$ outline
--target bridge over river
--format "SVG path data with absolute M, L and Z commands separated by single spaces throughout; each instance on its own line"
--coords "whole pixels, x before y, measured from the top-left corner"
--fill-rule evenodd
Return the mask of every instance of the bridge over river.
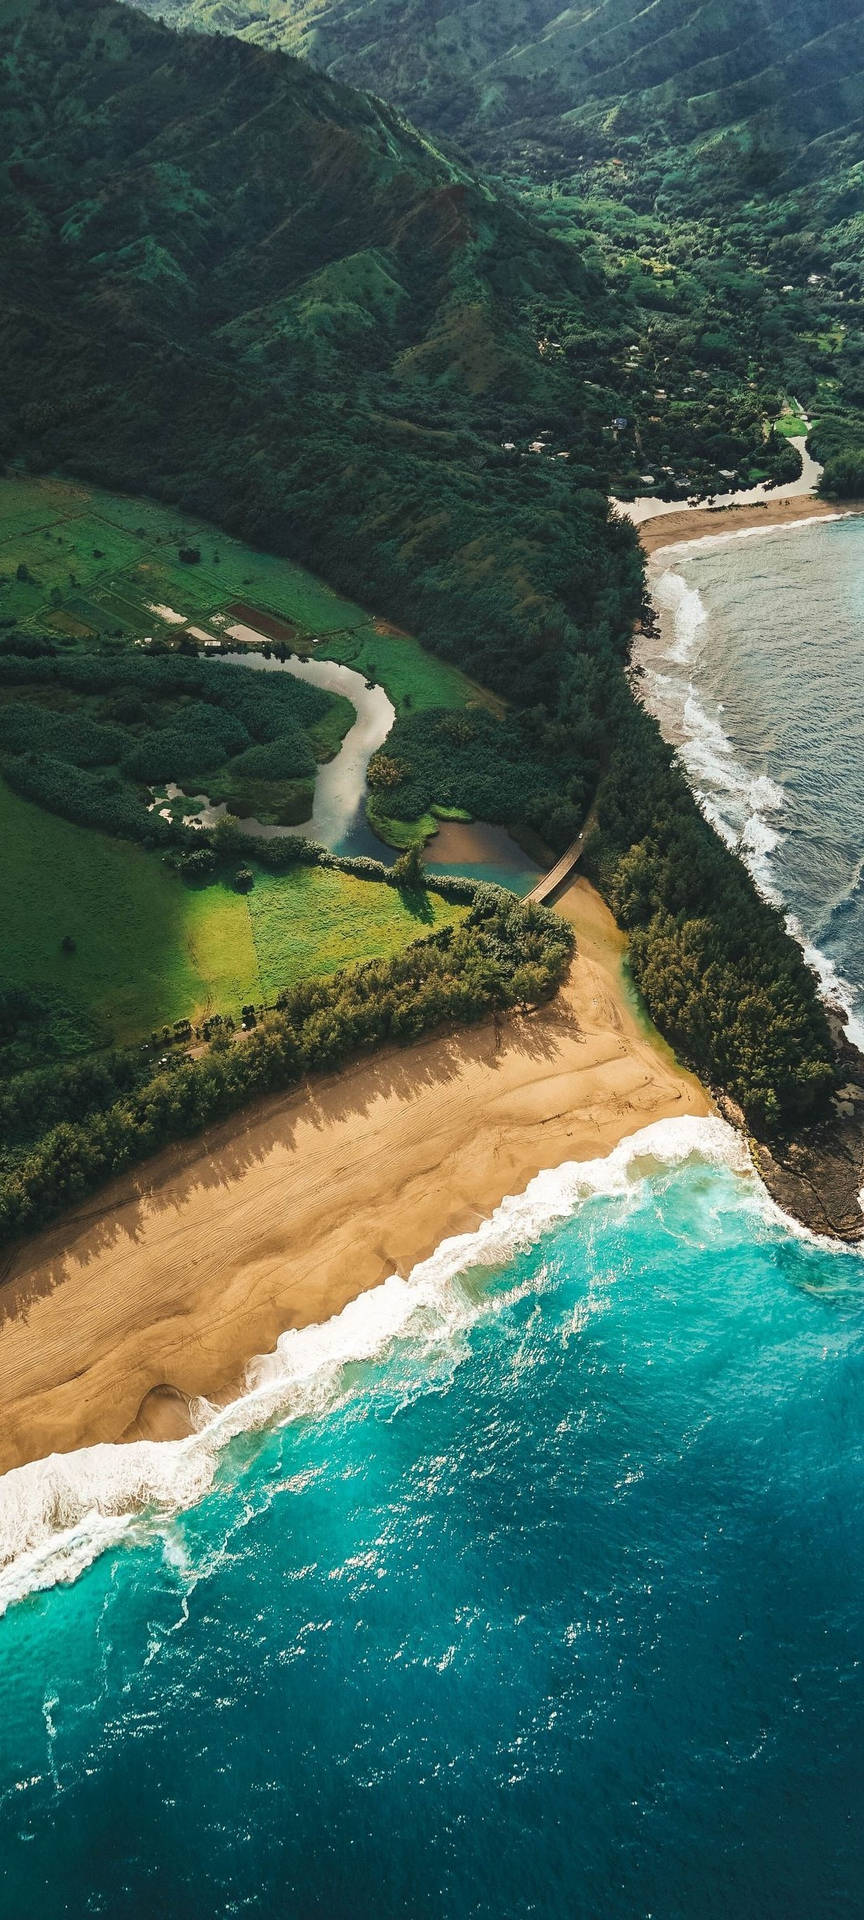
M 589 817 L 580 833 L 550 870 L 540 879 L 529 893 L 526 899 L 540 903 L 546 902 L 569 878 L 581 858 L 586 838 L 594 823 Z

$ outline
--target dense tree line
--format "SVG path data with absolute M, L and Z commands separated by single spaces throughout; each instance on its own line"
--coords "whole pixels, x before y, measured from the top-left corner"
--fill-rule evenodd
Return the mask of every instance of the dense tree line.
M 63 1121 L 81 1122 L 92 1112 L 103 1110 L 153 1076 L 152 1054 L 140 1049 L 113 1049 L 78 1059 L 29 1069 L 9 1076 L 0 1085 L 0 1163 L 7 1167 L 20 1157 L 21 1148 L 39 1139 Z
M 178 656 L 29 653 L 0 652 L 0 687 L 17 688 L 20 696 L 0 705 L 0 766 L 14 790 L 71 820 L 151 846 L 191 846 L 191 830 L 166 820 L 149 808 L 141 789 L 170 781 L 191 782 L 210 776 L 214 794 L 243 794 L 250 781 L 258 782 L 264 808 L 300 782 L 301 819 L 310 811 L 316 763 L 310 731 L 330 716 L 335 704 L 331 696 L 295 678 Z M 58 711 L 43 703 L 54 696 L 65 703 Z
M 820 492 L 828 499 L 864 501 L 864 424 L 861 431 L 861 445 L 844 445 L 835 453 L 828 455 L 820 481 Z
M 580 802 L 584 798 L 585 766 L 577 744 L 572 754 L 542 763 L 543 744 L 529 726 L 513 715 L 502 721 L 480 708 L 461 711 L 434 709 L 398 717 L 383 749 L 369 762 L 368 783 L 380 813 L 400 821 L 414 821 L 434 805 L 465 810 L 478 819 L 547 827 L 569 779 Z
M 494 1011 L 538 1004 L 554 993 L 568 965 L 574 940 L 570 928 L 542 907 L 524 904 L 494 888 L 477 888 L 464 923 L 443 928 L 389 960 L 369 961 L 326 980 L 311 981 L 280 996 L 278 1010 L 234 1043 L 221 1036 L 202 1058 L 185 1057 L 140 1081 L 126 1056 L 113 1056 L 101 1064 L 64 1071 L 50 1092 L 38 1076 L 28 1076 L 17 1091 L 7 1091 L 0 1115 L 21 1133 L 34 1124 L 34 1101 L 45 1090 L 47 1130 L 0 1173 L 0 1241 L 36 1229 L 107 1179 L 151 1154 L 168 1141 L 192 1136 L 262 1094 L 295 1086 L 305 1074 L 336 1068 L 360 1051 L 389 1042 L 405 1044 L 445 1024 L 472 1022 Z
M 620 711 L 615 743 L 597 798 L 597 828 L 589 842 L 588 861 L 620 924 L 629 932 L 632 974 L 656 1023 L 684 1059 L 711 1084 L 732 1094 L 756 1132 L 768 1133 L 806 1121 L 821 1109 L 836 1077 L 827 1017 L 799 948 L 786 931 L 782 915 L 760 899 L 743 864 L 722 843 L 697 810 L 684 777 L 648 715 L 633 707 Z

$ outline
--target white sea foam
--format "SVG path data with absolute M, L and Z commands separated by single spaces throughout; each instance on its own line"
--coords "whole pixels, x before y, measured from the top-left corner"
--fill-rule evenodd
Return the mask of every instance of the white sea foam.
M 680 574 L 670 569 L 660 574 L 655 583 L 655 596 L 661 607 L 670 612 L 673 618 L 675 639 L 668 652 L 667 658 L 677 664 L 688 664 L 693 655 L 701 628 L 707 620 L 707 614 L 698 589 L 689 586 Z
M 719 718 L 709 712 L 692 676 L 698 665 L 708 615 L 697 589 L 690 588 L 679 573 L 669 568 L 658 575 L 653 587 L 658 605 L 671 616 L 672 636 L 663 649 L 659 664 L 650 642 L 637 656 L 643 669 L 643 697 L 677 750 L 701 808 L 726 844 L 744 860 L 763 896 L 776 905 L 782 902 L 771 860 L 782 840 L 779 821 L 786 799 L 782 788 L 765 773 L 755 774 L 736 757 L 734 747 Z
M 852 1044 L 864 1054 L 864 1021 L 855 1011 L 856 992 L 854 988 L 838 971 L 833 961 L 812 942 L 808 940 L 803 928 L 795 916 L 790 913 L 787 917 L 788 930 L 803 948 L 805 960 L 817 977 L 821 996 L 825 1004 L 840 1014 L 844 1021 L 848 1037 Z
M 712 548 L 732 542 L 783 534 L 822 525 L 829 521 L 858 517 L 846 511 L 827 511 L 823 514 L 811 515 L 799 519 L 770 522 L 745 528 L 728 529 L 723 532 L 710 533 L 691 538 L 678 539 L 668 545 L 655 550 L 655 557 L 667 560 L 672 556 L 679 557 L 689 551 Z
M 653 580 L 656 603 L 671 616 L 673 633 L 661 656 L 663 671 L 649 643 L 635 654 L 643 668 L 642 697 L 677 750 L 702 811 L 728 847 L 742 858 L 762 896 L 774 906 L 786 906 L 774 862 L 783 837 L 778 821 L 786 801 L 783 789 L 767 774 L 755 774 L 737 759 L 734 748 L 720 721 L 709 713 L 691 675 L 667 669 L 697 667 L 707 616 L 700 594 L 668 566 Z M 799 920 L 789 911 L 785 922 L 816 976 L 824 1003 L 842 1016 L 850 1042 L 864 1053 L 864 1020 L 856 1012 L 856 992 L 830 959 L 807 935 Z M 663 561 L 680 560 L 688 551 L 755 534 L 818 525 L 838 515 L 827 514 L 773 529 L 758 528 L 702 538 L 663 550 Z
M 25 1595 L 76 1579 L 104 1550 L 161 1526 L 173 1514 L 198 1502 L 212 1485 L 222 1452 L 234 1436 L 278 1421 L 319 1416 L 336 1407 L 350 1390 L 346 1368 L 383 1355 L 401 1339 L 410 1338 L 421 1352 L 447 1348 L 458 1358 L 460 1339 L 481 1312 L 495 1310 L 495 1297 L 465 1279 L 473 1271 L 500 1267 L 592 1197 L 635 1194 L 645 1176 L 697 1159 L 745 1174 L 751 1165 L 740 1137 L 719 1118 L 685 1117 L 656 1123 L 625 1139 L 607 1158 L 571 1163 L 539 1173 L 522 1194 L 507 1198 L 475 1232 L 447 1239 L 404 1280 L 396 1275 L 363 1294 L 327 1322 L 282 1334 L 274 1351 L 251 1362 L 243 1395 L 220 1411 L 203 1401 L 194 1409 L 198 1429 L 186 1440 L 96 1446 L 13 1469 L 0 1479 L 0 1614 Z

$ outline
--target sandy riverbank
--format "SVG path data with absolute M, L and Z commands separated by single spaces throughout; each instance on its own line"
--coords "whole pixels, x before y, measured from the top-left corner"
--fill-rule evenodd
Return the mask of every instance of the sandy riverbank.
M 606 1154 L 623 1138 L 656 1119 L 709 1112 L 709 1099 L 635 1014 L 621 976 L 623 939 L 598 895 L 578 879 L 558 903 L 576 927 L 580 946 L 568 983 L 553 1005 L 534 1015 L 428 1042 L 378 1057 L 293 1095 L 276 1097 L 183 1148 L 172 1148 L 32 1242 L 11 1261 L 0 1294 L 0 1471 L 44 1455 L 122 1437 L 173 1437 L 185 1427 L 184 1395 L 230 1396 L 249 1357 L 272 1349 L 280 1331 L 333 1316 L 358 1293 L 426 1257 L 445 1236 L 474 1228 L 507 1194 L 520 1192 L 541 1168 Z

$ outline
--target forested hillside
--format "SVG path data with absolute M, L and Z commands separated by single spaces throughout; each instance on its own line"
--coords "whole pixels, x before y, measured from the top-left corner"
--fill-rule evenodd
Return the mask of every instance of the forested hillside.
M 626 532 L 608 527 L 605 501 L 551 459 L 528 471 L 502 453 L 501 440 L 550 427 L 590 480 L 606 401 L 585 408 L 567 369 L 544 363 L 537 351 L 537 312 L 552 302 L 578 328 L 603 307 L 602 283 L 584 270 L 577 255 L 435 152 L 391 112 L 291 61 L 226 40 L 186 39 L 103 0 L 7 8 L 1 39 L 2 211 L 6 264 L 0 310 L 5 362 L 3 449 L 37 463 L 68 462 L 93 477 L 177 499 L 262 545 L 312 558 L 324 574 L 396 615 L 418 615 L 441 650 L 471 654 L 474 670 L 492 685 L 522 679 L 527 701 L 554 683 L 562 622 L 624 619 L 639 592 L 636 551 Z
M 604 0 L 562 8 L 557 0 L 478 0 L 462 7 L 443 0 L 229 0 L 144 0 L 175 23 L 231 32 L 297 51 L 354 83 L 372 88 L 525 193 L 555 234 L 572 239 L 606 277 L 617 319 L 602 341 L 613 364 L 614 418 L 627 419 L 606 454 L 618 490 L 636 487 L 645 468 L 669 491 L 707 490 L 721 478 L 787 477 L 790 467 L 754 452 L 752 395 L 798 400 L 818 423 L 813 449 L 823 458 L 864 442 L 864 295 L 861 240 L 864 208 L 864 5 L 852 0 Z M 557 324 L 554 336 L 572 357 L 573 343 Z
M 32 0 L 5 9 L 0 37 L 0 186 L 7 266 L 0 310 L 4 364 L 2 450 L 7 460 L 67 470 L 174 502 L 273 551 L 297 556 L 504 695 L 509 704 L 507 757 L 497 756 L 510 799 L 502 813 L 563 847 L 595 804 L 594 869 L 632 935 L 634 968 L 657 1021 L 698 1068 L 734 1093 L 758 1127 L 797 1123 L 819 1105 L 832 1081 L 831 1043 L 813 980 L 783 926 L 703 820 L 655 728 L 634 702 L 623 671 L 642 594 L 641 558 L 632 529 L 611 515 L 601 485 L 608 456 L 612 344 L 621 333 L 606 281 L 565 241 L 436 151 L 393 112 L 287 58 L 229 38 L 182 36 L 111 0 Z M 403 729 L 401 777 L 418 790 L 426 773 L 419 748 L 443 736 L 430 725 L 418 746 Z M 537 454 L 506 446 L 534 433 Z M 572 350 L 551 351 L 552 322 Z M 486 739 L 475 742 L 477 766 L 491 759 Z M 762 433 L 758 401 L 747 430 Z
M 626 159 L 637 135 L 654 149 L 692 144 L 702 150 L 706 198 L 718 193 L 718 164 L 745 189 L 763 186 L 800 161 L 813 141 L 859 138 L 864 101 L 862 0 L 652 0 L 602 0 L 562 7 L 559 0 L 479 0 L 463 7 L 444 0 L 286 0 L 146 0 L 146 8 L 175 24 L 237 34 L 263 45 L 280 45 L 389 98 L 436 131 L 455 134 L 484 159 L 503 154 L 512 159 L 521 146 L 577 162 L 588 144 Z M 824 156 L 808 154 L 801 177 L 824 172 Z

